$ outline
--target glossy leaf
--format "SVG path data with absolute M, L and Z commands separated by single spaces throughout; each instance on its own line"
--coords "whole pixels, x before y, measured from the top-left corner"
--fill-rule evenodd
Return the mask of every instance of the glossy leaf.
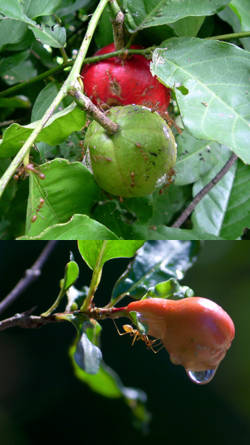
M 72 132 L 81 130 L 85 122 L 85 112 L 73 104 L 71 104 L 65 109 L 54 114 L 49 120 L 46 125 L 37 138 L 35 142 L 44 142 L 50 145 L 54 145 L 59 144 L 67 138 Z M 10 157 L 15 155 L 22 146 L 33 130 L 37 126 L 37 121 L 25 126 L 14 123 L 4 131 L 2 140 L 0 143 L 0 157 Z
M 65 292 L 74 284 L 77 279 L 79 275 L 79 269 L 78 265 L 75 261 L 71 261 L 66 264 L 64 277 L 62 285 L 62 289 L 63 288 Z
M 73 356 L 76 363 L 80 368 L 88 374 L 97 374 L 99 370 L 100 364 L 102 359 L 102 355 L 101 351 L 99 347 L 99 339 L 101 331 L 101 326 L 96 321 L 94 325 L 88 321 L 87 321 L 82 324 L 81 332 L 76 345 L 75 351 Z
M 134 260 L 128 268 L 126 273 L 117 281 L 112 293 L 112 297 L 114 298 L 126 292 L 135 298 L 140 298 L 148 292 L 149 288 L 153 287 L 158 283 L 166 280 L 170 278 L 175 278 L 179 280 L 183 278 L 185 273 L 192 265 L 196 260 L 199 247 L 199 243 L 189 242 L 176 241 L 147 241 L 139 251 Z
M 193 183 L 197 181 L 209 171 L 212 170 L 217 163 L 221 156 L 221 146 L 217 143 L 194 138 L 189 132 L 184 130 L 182 134 L 177 136 L 176 140 L 178 152 L 177 161 L 175 167 L 175 172 L 176 176 L 174 181 L 175 185 L 183 185 Z
M 98 222 L 85 215 L 79 215 L 75 214 L 68 222 L 59 224 L 52 225 L 36 236 L 23 236 L 17 239 L 24 240 L 75 240 L 77 239 L 88 240 L 99 239 L 97 240 L 117 239 L 117 236 L 106 227 Z
M 92 270 L 96 267 L 101 268 L 105 262 L 111 259 L 125 257 L 133 257 L 138 249 L 144 244 L 145 240 L 130 241 L 132 240 L 124 241 L 110 241 L 107 240 L 103 241 L 78 241 L 78 247 L 81 255 L 84 260 Z
M 249 111 L 250 107 L 249 80 L 250 58 L 249 53 L 236 46 L 223 42 L 204 40 L 193 38 L 173 38 L 163 43 L 164 48 L 155 50 L 153 56 L 153 61 L 151 65 L 152 73 L 158 77 L 164 84 L 174 89 L 184 124 L 194 137 L 207 140 L 216 141 L 229 147 L 246 163 L 250 163 L 250 154 L 248 141 L 250 137 Z
M 112 398 L 122 398 L 131 410 L 134 418 L 137 424 L 142 431 L 146 429 L 151 417 L 146 408 L 147 395 L 142 390 L 135 388 L 125 387 L 117 373 L 102 361 L 98 372 L 94 375 L 89 374 L 81 369 L 77 364 L 73 358 L 74 356 L 75 346 L 72 346 L 69 352 L 74 369 L 75 375 L 83 382 L 89 386 L 92 390 L 105 397 Z
M 122 2 L 124 10 L 126 14 L 126 23 L 130 32 L 136 32 L 144 28 L 172 23 L 185 17 L 194 16 L 205 16 L 214 14 L 217 10 L 230 2 L 230 0 L 203 0 L 199 2 L 195 2 L 192 0 L 174 0 L 170 1 L 162 0 L 123 0 Z
M 156 285 L 151 288 L 150 288 L 145 296 L 145 298 L 165 298 L 163 299 L 169 298 L 174 299 L 185 298 L 194 296 L 194 291 L 190 288 L 187 286 L 181 286 L 178 281 L 174 278 L 170 278 L 169 280 L 157 283 Z
M 250 228 L 250 166 L 247 166 L 238 161 L 213 189 L 200 201 L 195 210 L 192 218 L 194 225 L 194 229 L 198 230 L 202 229 L 207 232 L 225 239 L 236 239 L 242 235 L 245 228 Z M 206 185 L 223 165 L 223 159 L 216 167 L 214 171 L 209 173 L 194 185 L 194 194 L 198 193 L 200 189 Z
M 30 173 L 30 190 L 28 204 L 26 227 L 26 233 L 29 237 L 37 235 L 50 226 L 60 223 L 65 223 L 75 214 L 90 214 L 91 208 L 93 204 L 98 198 L 99 190 L 89 170 L 79 162 L 70 163 L 66 160 L 58 158 L 40 166 L 39 171 L 45 175 L 45 179 L 41 179 L 34 173 Z M 32 222 L 32 218 L 37 215 L 36 221 Z M 45 201 L 41 205 L 41 199 Z

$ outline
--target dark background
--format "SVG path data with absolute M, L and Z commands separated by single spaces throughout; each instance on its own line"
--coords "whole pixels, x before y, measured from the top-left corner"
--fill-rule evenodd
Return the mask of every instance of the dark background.
M 250 444 L 250 356 L 249 352 L 250 324 L 249 318 L 250 308 L 250 241 L 209 241 L 204 243 L 202 251 L 196 264 L 186 275 L 182 283 L 194 288 L 196 295 L 213 299 L 227 310 L 235 322 L 236 336 L 232 346 L 212 382 L 204 386 L 198 386 L 189 381 L 182 367 L 172 365 L 165 350 L 154 356 L 140 341 L 132 349 L 130 336 L 118 337 L 111 320 L 103 321 L 102 348 L 105 362 L 118 372 L 125 385 L 142 389 L 148 393 L 148 409 L 153 414 L 148 435 L 141 435 L 133 426 L 130 410 L 120 399 L 107 399 L 96 394 L 74 377 L 67 351 L 75 335 L 74 329 L 70 324 L 48 325 L 36 330 L 27 330 L 15 328 L 0 333 L 0 445 L 38 445 L 54 441 L 61 444 L 76 443 L 82 444 L 104 440 L 120 444 L 181 444 L 185 441 L 203 445 L 214 444 Z M 81 272 L 78 287 L 89 283 L 90 271 L 78 255 L 75 242 L 59 242 L 44 267 L 42 276 L 19 299 L 10 309 L 3 314 L 3 318 L 38 304 L 37 313 L 48 308 L 57 294 L 59 281 L 63 275 L 65 265 L 69 258 L 69 250 L 73 251 L 81 267 Z M 31 266 L 46 243 L 42 242 L 2 241 L 0 245 L 0 300 L 10 291 L 26 269 Z M 128 261 L 123 259 L 109 261 L 104 267 L 103 281 L 98 292 L 96 304 L 101 306 L 107 302 L 115 280 L 123 271 Z

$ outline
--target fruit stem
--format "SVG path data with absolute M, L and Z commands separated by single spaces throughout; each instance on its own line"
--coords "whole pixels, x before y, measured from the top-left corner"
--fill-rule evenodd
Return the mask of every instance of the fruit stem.
M 123 27 L 124 21 L 124 14 L 121 12 L 123 11 L 119 11 L 116 16 L 114 20 L 112 21 L 113 35 L 114 43 L 116 51 L 117 50 L 123 49 L 125 44 L 124 37 L 124 25 Z
M 87 113 L 91 115 L 91 117 L 95 120 L 106 130 L 108 134 L 112 134 L 116 133 L 119 129 L 119 125 L 108 118 L 99 108 L 94 105 L 90 98 L 86 96 L 77 88 L 71 88 L 68 93 L 72 96 L 77 104 L 82 108 L 87 111 Z

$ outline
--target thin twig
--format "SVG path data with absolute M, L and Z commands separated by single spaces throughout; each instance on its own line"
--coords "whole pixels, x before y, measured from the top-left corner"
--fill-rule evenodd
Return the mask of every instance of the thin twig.
M 217 174 L 206 186 L 201 189 L 199 193 L 195 196 L 193 200 L 178 218 L 175 222 L 171 227 L 179 228 L 187 219 L 197 205 L 206 194 L 215 186 L 230 169 L 237 159 L 237 155 L 233 154 L 232 155 L 222 168 Z
M 38 328 L 46 324 L 53 322 L 61 321 L 63 320 L 57 319 L 53 314 L 49 317 L 44 317 L 32 315 L 26 312 L 20 314 L 18 313 L 11 317 L 4 320 L 0 321 L 0 331 L 6 330 L 6 329 L 14 327 L 29 328 Z
M 41 271 L 44 264 L 48 258 L 48 257 L 54 248 L 57 241 L 49 241 L 31 268 L 27 269 L 24 276 L 16 285 L 8 295 L 1 301 L 0 306 L 0 314 L 6 310 L 27 288 L 29 286 L 41 275 Z
M 44 325 L 51 323 L 59 322 L 70 321 L 72 316 L 83 316 L 98 320 L 113 319 L 123 317 L 129 317 L 126 308 L 94 308 L 87 311 L 80 311 L 60 313 L 51 314 L 47 316 L 38 316 L 29 314 L 32 311 L 27 311 L 22 313 L 18 313 L 13 316 L 6 319 L 0 321 L 0 331 L 15 327 L 28 328 L 28 329 L 39 328 Z
M 99 108 L 94 105 L 90 98 L 84 95 L 80 90 L 76 88 L 72 88 L 69 92 L 69 94 L 73 97 L 75 101 L 78 105 L 89 113 L 93 118 L 95 120 L 102 126 L 104 127 L 109 134 L 113 134 L 117 132 L 119 128 L 119 125 L 108 118 Z

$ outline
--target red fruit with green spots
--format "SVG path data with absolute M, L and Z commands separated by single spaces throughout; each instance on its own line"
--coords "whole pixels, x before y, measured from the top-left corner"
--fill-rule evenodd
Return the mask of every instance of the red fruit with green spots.
M 163 116 L 169 104 L 170 98 L 170 90 L 161 84 L 156 77 L 153 77 L 150 71 L 150 61 L 142 55 L 136 54 L 126 58 L 112 57 L 90 65 L 85 66 L 81 74 L 83 79 L 84 89 L 85 94 L 97 105 L 103 109 L 109 108 L 110 106 L 135 104 L 145 106 L 155 111 L 157 111 Z M 113 43 L 97 51 L 94 55 L 103 55 L 115 51 L 115 47 Z M 134 45 L 130 48 L 142 48 L 138 45 Z

